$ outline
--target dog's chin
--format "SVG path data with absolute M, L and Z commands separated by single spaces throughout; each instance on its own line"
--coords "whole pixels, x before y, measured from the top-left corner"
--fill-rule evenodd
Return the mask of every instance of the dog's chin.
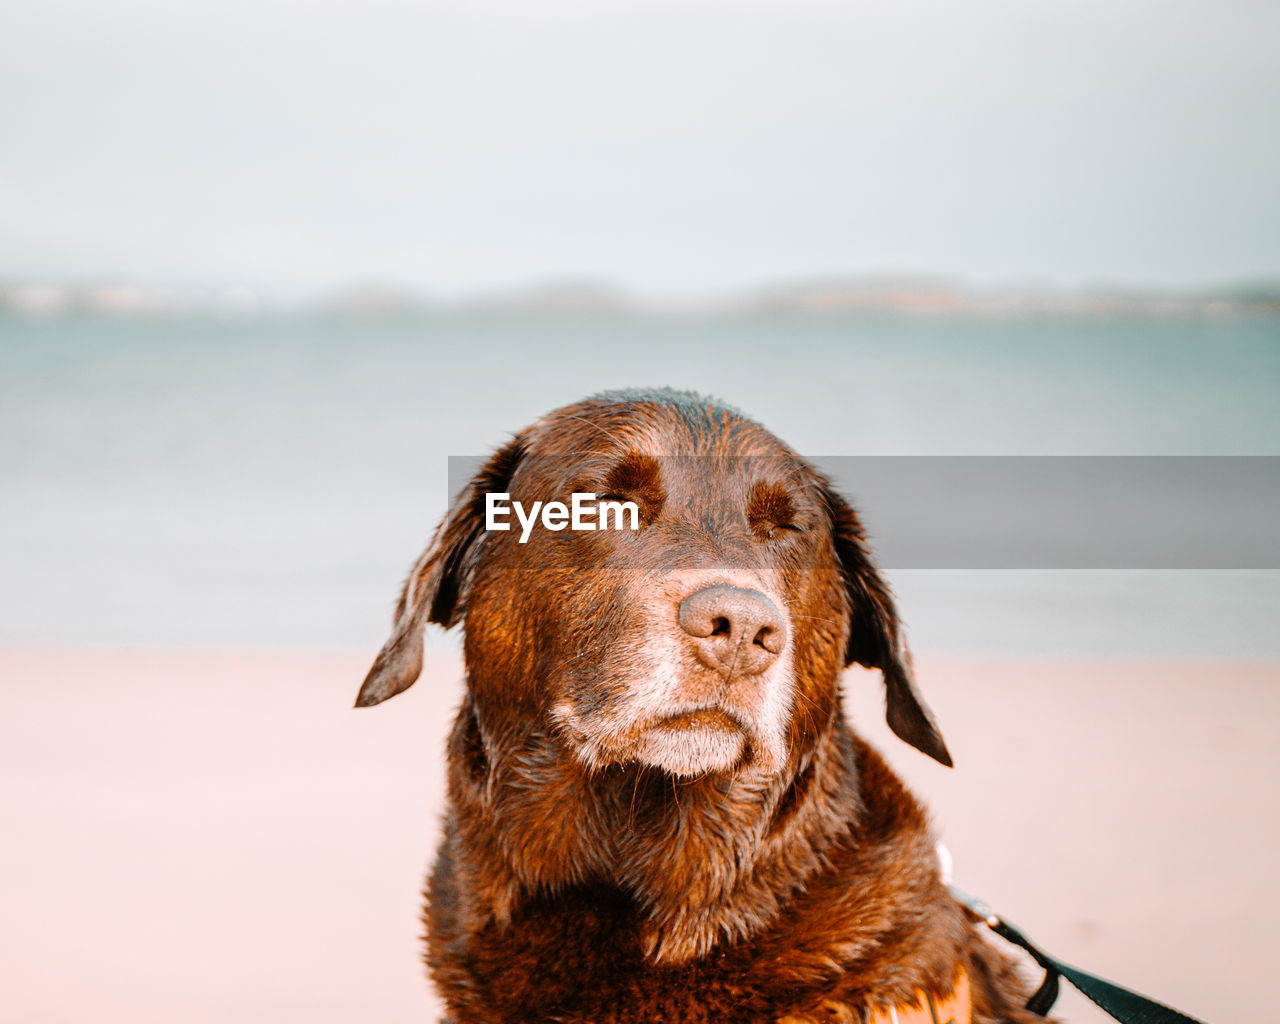
M 689 778 L 732 769 L 743 761 L 747 743 L 745 735 L 739 728 L 727 728 L 720 724 L 682 723 L 660 723 L 645 730 L 637 739 L 634 750 L 636 759 L 642 763 L 662 770 L 676 776 Z
M 783 761 L 783 737 L 761 733 L 736 716 L 716 707 L 677 712 L 659 719 L 645 718 L 629 726 L 605 728 L 585 716 L 579 716 L 567 701 L 552 708 L 552 722 L 576 760 L 591 772 L 611 767 L 642 766 L 687 779 L 748 768 L 766 773 L 779 771 Z

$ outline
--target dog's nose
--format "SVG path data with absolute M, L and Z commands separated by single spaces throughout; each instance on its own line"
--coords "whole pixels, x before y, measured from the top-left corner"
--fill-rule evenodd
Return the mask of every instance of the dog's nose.
M 765 595 L 755 591 L 724 585 L 717 585 L 697 591 L 680 603 L 677 619 L 683 630 L 692 637 L 699 657 L 708 667 L 731 674 L 755 675 L 767 668 L 782 650 L 786 639 L 783 619 L 777 608 Z

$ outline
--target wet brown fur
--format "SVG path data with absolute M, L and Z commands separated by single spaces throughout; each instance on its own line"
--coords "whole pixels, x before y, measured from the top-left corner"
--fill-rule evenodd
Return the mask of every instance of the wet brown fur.
M 914 685 L 891 597 L 870 560 L 857 519 L 821 475 L 755 422 L 697 395 L 662 392 L 609 394 L 557 411 L 527 429 L 496 454 L 458 500 L 405 586 L 392 635 L 366 681 L 358 704 L 373 704 L 409 686 L 420 672 L 422 626 L 464 622 L 468 690 L 449 739 L 446 831 L 426 892 L 427 964 L 455 1022 L 859 1022 L 877 1007 L 912 1004 L 922 988 L 943 994 L 962 968 L 972 981 L 974 1022 L 1041 1020 L 1021 1009 L 1029 993 L 1010 960 L 995 950 L 941 881 L 927 815 L 877 753 L 850 731 L 839 705 L 839 673 L 853 661 L 884 671 L 890 722 L 899 735 L 948 764 L 950 758 Z M 563 689 L 588 710 L 626 681 L 634 644 L 652 624 L 627 605 L 637 579 L 710 564 L 768 570 L 784 593 L 794 630 L 793 694 L 780 770 L 754 768 L 750 751 L 739 768 L 686 779 L 625 759 L 585 765 L 551 712 Z M 514 498 L 566 498 L 568 489 L 610 490 L 637 501 L 648 536 L 543 534 L 527 542 L 483 531 L 484 492 L 509 489 Z

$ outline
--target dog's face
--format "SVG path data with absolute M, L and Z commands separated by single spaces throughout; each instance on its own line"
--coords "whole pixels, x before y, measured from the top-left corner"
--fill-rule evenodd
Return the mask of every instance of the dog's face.
M 359 704 L 374 704 L 412 684 L 421 668 L 421 630 L 427 620 L 449 625 L 464 620 L 468 677 L 478 714 L 495 731 L 535 721 L 586 769 L 639 763 L 685 778 L 745 768 L 775 774 L 804 756 L 835 711 L 840 668 L 854 660 L 884 671 L 890 723 L 902 738 L 947 764 L 946 748 L 914 688 L 891 597 L 867 556 L 857 518 L 821 475 L 765 429 L 733 412 L 694 396 L 666 393 L 601 397 L 551 413 L 498 452 L 460 496 L 404 588 L 394 632 L 362 687 Z M 634 505 L 634 521 L 623 511 L 605 529 L 587 512 L 576 529 L 512 523 L 509 530 L 486 518 L 495 493 L 528 511 L 538 502 L 571 504 L 574 493 Z
M 467 656 L 473 679 L 504 674 L 500 662 L 514 646 L 534 655 L 521 674 L 538 682 L 538 705 L 579 760 L 590 768 L 637 761 L 686 777 L 749 763 L 774 772 L 786 761 L 789 727 L 801 707 L 808 718 L 828 710 L 816 696 L 796 689 L 797 639 L 830 679 L 841 666 L 840 583 L 819 494 L 795 457 L 759 427 L 729 417 L 693 428 L 680 419 L 640 405 L 608 418 L 607 430 L 574 430 L 573 455 L 560 454 L 563 424 L 553 417 L 546 429 L 531 436 L 507 486 L 514 502 L 569 501 L 573 492 L 635 503 L 637 526 L 587 531 L 531 529 L 523 545 L 514 531 L 483 538 L 487 549 L 476 568 L 467 597 Z M 814 609 L 825 609 L 826 621 L 807 621 Z

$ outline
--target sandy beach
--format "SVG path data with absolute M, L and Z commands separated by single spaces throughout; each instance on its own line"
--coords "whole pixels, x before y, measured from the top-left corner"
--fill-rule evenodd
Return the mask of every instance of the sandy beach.
M 441 740 L 461 689 L 457 658 L 434 657 L 417 687 L 382 708 L 357 712 L 349 707 L 367 663 L 366 654 L 7 650 L 0 657 L 10 691 L 0 729 L 0 805 L 7 840 L 0 846 L 0 958 L 5 965 L 5 1019 L 27 1022 L 157 1022 L 431 1020 L 438 1008 L 419 964 L 418 888 L 436 841 L 442 799 Z M 879 677 L 856 669 L 846 677 L 850 713 L 929 802 L 962 886 L 982 896 L 1056 955 L 1214 1021 L 1264 1020 L 1271 1002 L 1266 976 L 1280 952 L 1273 923 L 1280 909 L 1273 873 L 1279 834 L 1275 781 L 1280 775 L 1280 663 L 922 661 L 918 671 L 958 762 L 948 773 L 891 738 L 880 719 Z M 1084 999 L 1068 992 L 1058 1010 L 1069 1021 L 1106 1021 Z

